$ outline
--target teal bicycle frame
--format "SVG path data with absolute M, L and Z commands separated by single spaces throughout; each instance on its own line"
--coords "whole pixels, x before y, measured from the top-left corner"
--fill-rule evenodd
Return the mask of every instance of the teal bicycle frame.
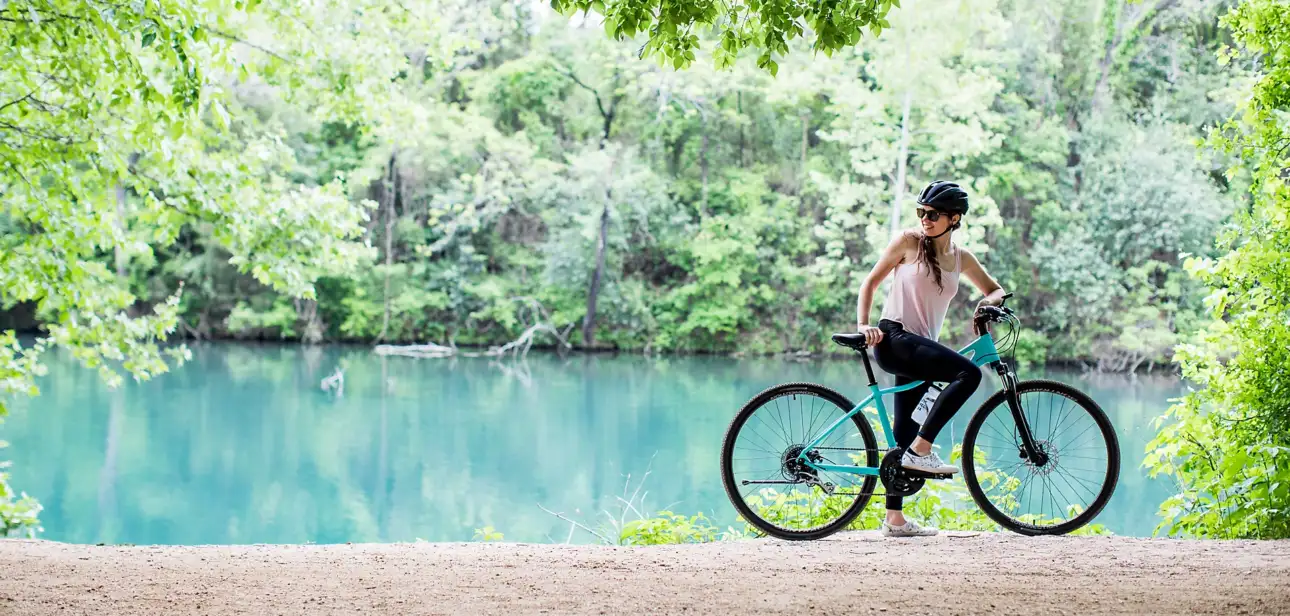
M 882 399 L 884 395 L 904 392 L 920 386 L 927 381 L 917 381 L 901 386 L 884 389 L 878 387 L 869 362 L 867 350 L 861 350 L 869 382 L 870 395 L 814 439 L 804 448 L 798 457 L 804 464 L 816 470 L 878 476 L 880 467 L 825 464 L 818 464 L 807 458 L 807 453 L 812 451 L 832 433 L 855 415 L 862 412 L 871 402 L 875 404 L 883 433 L 889 448 L 897 447 L 896 441 L 886 409 Z M 1000 357 L 992 336 L 987 332 L 958 352 L 979 367 L 999 361 Z

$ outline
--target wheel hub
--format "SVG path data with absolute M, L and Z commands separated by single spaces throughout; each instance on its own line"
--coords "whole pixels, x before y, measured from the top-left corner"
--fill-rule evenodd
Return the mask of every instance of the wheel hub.
M 781 459 L 782 473 L 785 479 L 798 480 L 816 476 L 816 471 L 802 459 L 802 453 L 805 449 L 805 445 L 793 445 L 783 452 Z M 811 451 L 806 454 L 806 459 L 816 464 L 824 459 L 817 451 Z
M 835 486 L 830 483 L 821 481 L 817 470 L 808 465 L 807 461 L 814 463 L 824 462 L 823 456 L 817 451 L 813 450 L 806 453 L 804 461 L 802 453 L 805 449 L 805 445 L 792 445 L 784 452 L 781 458 L 781 472 L 785 480 L 804 483 L 808 485 L 819 487 L 827 493 L 831 494 Z
M 1027 467 L 1031 469 L 1034 474 L 1040 476 L 1046 476 L 1052 473 L 1056 470 L 1059 458 L 1058 451 L 1048 440 L 1036 440 L 1035 445 L 1038 450 L 1038 454 L 1034 460 L 1029 459 L 1024 447 L 1019 449 L 1019 456 L 1026 461 Z

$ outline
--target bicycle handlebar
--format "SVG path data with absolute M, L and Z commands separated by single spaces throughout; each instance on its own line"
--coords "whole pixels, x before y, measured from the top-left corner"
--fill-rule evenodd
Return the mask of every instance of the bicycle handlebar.
M 981 306 L 973 320 L 974 330 L 978 335 L 984 335 L 987 331 L 986 325 L 991 322 L 1000 322 L 1012 317 L 1015 313 L 1003 304 L 1014 295 L 1011 293 L 1006 293 L 1001 300 L 999 306 Z

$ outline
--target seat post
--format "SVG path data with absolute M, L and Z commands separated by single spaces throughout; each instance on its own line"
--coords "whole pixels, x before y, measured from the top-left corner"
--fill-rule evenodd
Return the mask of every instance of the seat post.
M 869 385 L 874 387 L 877 383 L 872 370 L 870 360 L 867 349 L 867 345 L 862 345 L 857 351 L 862 357 L 866 373 L 869 380 Z

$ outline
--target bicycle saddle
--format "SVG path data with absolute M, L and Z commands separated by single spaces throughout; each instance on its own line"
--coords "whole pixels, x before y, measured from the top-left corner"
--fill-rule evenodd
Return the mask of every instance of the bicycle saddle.
M 866 337 L 862 334 L 857 333 L 855 334 L 832 334 L 832 340 L 836 343 L 845 347 L 851 348 L 858 351 L 867 348 Z

